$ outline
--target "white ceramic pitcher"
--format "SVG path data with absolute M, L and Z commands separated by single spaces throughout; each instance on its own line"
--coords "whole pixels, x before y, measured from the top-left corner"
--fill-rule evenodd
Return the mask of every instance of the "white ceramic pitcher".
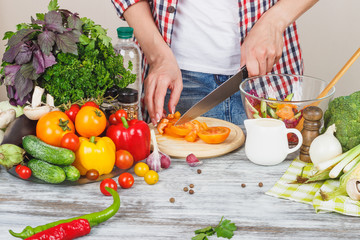
M 275 165 L 280 163 L 285 160 L 288 154 L 294 152 L 300 148 L 302 144 L 303 140 L 301 133 L 297 129 L 293 128 L 286 128 L 285 124 L 281 120 L 268 118 L 260 118 L 258 119 L 248 119 L 244 120 L 244 124 L 246 129 L 247 136 L 246 137 L 245 148 L 245 152 L 248 159 L 253 162 L 260 165 Z M 293 148 L 289 148 L 287 134 L 292 133 L 296 134 L 299 140 L 297 145 Z

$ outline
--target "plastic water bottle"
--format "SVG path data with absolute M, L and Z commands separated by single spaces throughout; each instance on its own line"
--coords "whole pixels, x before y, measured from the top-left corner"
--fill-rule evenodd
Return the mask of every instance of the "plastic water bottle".
M 116 53 L 122 55 L 123 59 L 124 67 L 128 69 L 129 62 L 130 60 L 133 66 L 132 73 L 136 74 L 136 78 L 135 82 L 127 86 L 126 92 L 125 96 L 129 97 L 129 90 L 127 89 L 132 89 L 131 93 L 132 95 L 131 100 L 136 94 L 137 102 L 129 102 L 129 98 L 123 103 L 124 94 L 119 94 L 118 100 L 121 108 L 126 110 L 130 109 L 134 109 L 136 104 L 137 110 L 137 115 L 136 113 L 137 118 L 141 120 L 142 118 L 141 110 L 140 101 L 142 90 L 142 84 L 141 61 L 141 52 L 137 44 L 133 40 L 133 28 L 129 27 L 117 27 L 118 41 L 114 47 Z

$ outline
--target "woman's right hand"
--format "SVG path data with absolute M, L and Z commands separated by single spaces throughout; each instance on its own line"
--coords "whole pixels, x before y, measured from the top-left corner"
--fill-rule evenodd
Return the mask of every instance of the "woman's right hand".
M 145 104 L 146 106 L 153 125 L 156 125 L 161 118 L 163 114 L 165 98 L 168 88 L 171 92 L 170 97 L 168 104 L 168 108 L 170 113 L 174 113 L 175 109 L 180 97 L 183 87 L 181 72 L 179 68 L 176 60 L 170 48 L 166 45 L 162 53 L 157 55 L 157 57 L 153 61 L 149 60 L 149 72 L 147 77 L 144 82 L 145 92 Z

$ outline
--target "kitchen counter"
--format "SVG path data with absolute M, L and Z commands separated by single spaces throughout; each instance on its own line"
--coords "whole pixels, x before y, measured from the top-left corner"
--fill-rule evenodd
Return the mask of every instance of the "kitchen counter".
M 265 194 L 279 179 L 287 169 L 296 154 L 289 155 L 287 160 L 276 166 L 259 166 L 252 163 L 245 157 L 244 146 L 232 152 L 220 157 L 209 159 L 204 159 L 202 165 L 193 168 L 188 166 L 184 159 L 174 159 L 170 168 L 159 173 L 160 179 L 156 185 L 147 185 L 143 179 L 135 175 L 135 183 L 131 189 L 118 189 L 121 201 L 121 206 L 119 212 L 106 222 L 94 227 L 89 235 L 80 239 L 88 239 L 106 240 L 115 239 L 142 239 L 149 240 L 172 239 L 191 239 L 194 235 L 194 230 L 210 226 L 216 226 L 223 216 L 235 223 L 238 228 L 232 239 L 353 239 L 360 235 L 360 218 L 347 216 L 335 213 L 326 213 L 316 214 L 312 206 L 288 200 L 272 197 Z M 33 227 L 62 219 L 70 218 L 105 209 L 112 203 L 112 197 L 103 196 L 99 189 L 99 182 L 73 186 L 40 184 L 22 180 L 11 175 L 4 168 L 0 168 L 0 239 L 15 239 L 8 232 L 9 228 L 18 233 L 28 225 Z M 189 184 L 193 184 L 194 195 L 183 191 L 184 186 L 189 188 Z M 170 203 L 169 198 L 175 198 L 175 203 Z M 197 174 L 197 169 L 201 169 L 201 174 Z M 208 239 L 218 239 L 215 235 Z M 259 186 L 260 181 L 264 186 Z

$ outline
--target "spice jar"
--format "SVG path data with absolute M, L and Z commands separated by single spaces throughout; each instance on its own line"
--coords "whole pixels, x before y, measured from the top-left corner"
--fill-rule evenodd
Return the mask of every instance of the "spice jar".
M 127 120 L 138 119 L 139 111 L 138 91 L 135 89 L 129 88 L 126 88 L 119 90 L 117 99 L 119 104 L 119 109 L 122 109 L 126 111 L 128 116 Z

